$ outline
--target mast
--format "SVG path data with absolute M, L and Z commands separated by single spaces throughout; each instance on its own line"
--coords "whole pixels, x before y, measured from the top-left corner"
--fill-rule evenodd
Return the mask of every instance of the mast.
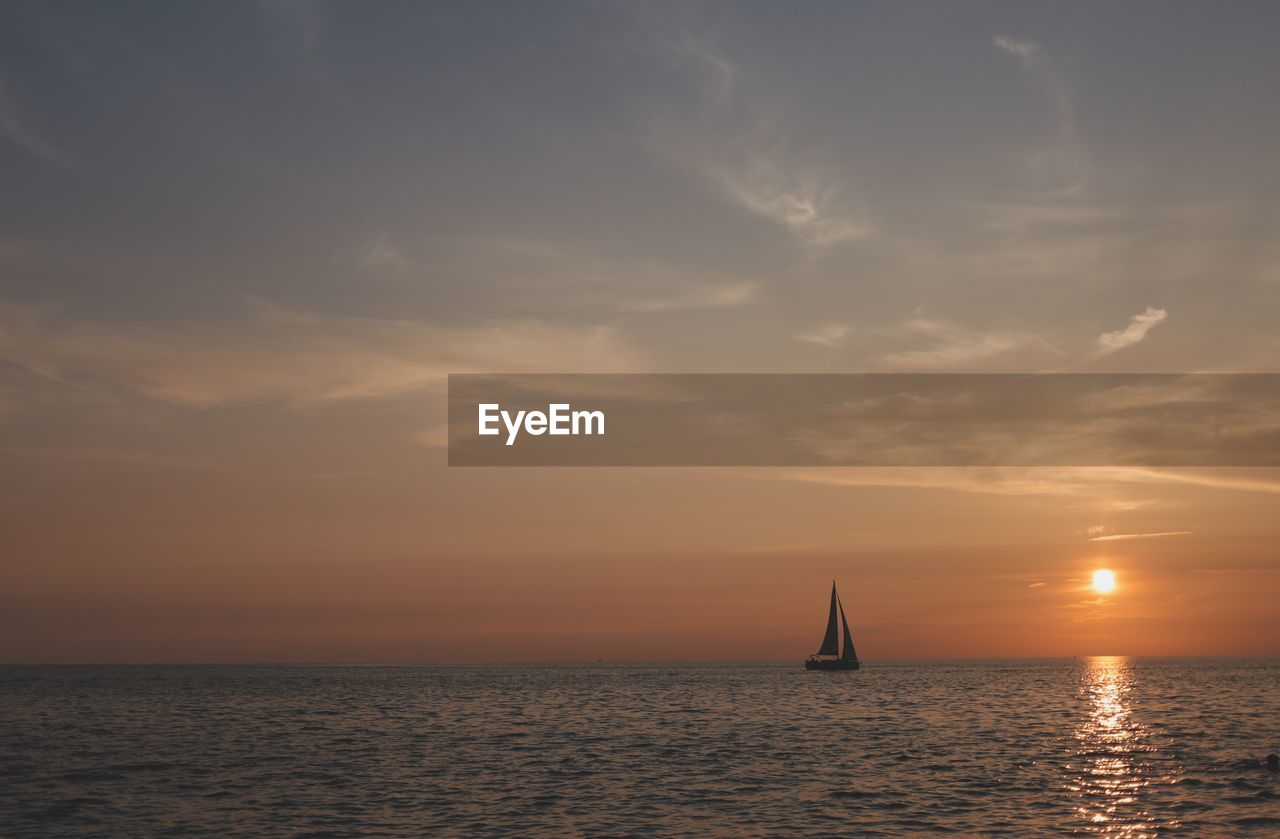
M 833 581 L 828 622 L 822 645 L 818 653 L 821 656 L 839 656 L 837 618 L 838 600 L 834 581 Z
M 842 601 L 839 604 L 840 617 L 843 629 L 843 638 L 844 650 L 842 658 L 846 661 L 857 661 L 856 652 L 852 640 L 848 623 L 843 608 Z

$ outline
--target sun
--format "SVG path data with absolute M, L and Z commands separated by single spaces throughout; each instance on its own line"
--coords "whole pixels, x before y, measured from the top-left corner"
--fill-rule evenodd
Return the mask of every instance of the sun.
M 1094 572 L 1092 576 L 1092 584 L 1094 589 L 1100 593 L 1108 593 L 1114 590 L 1116 585 L 1116 577 L 1113 571 L 1106 569 L 1101 569 Z

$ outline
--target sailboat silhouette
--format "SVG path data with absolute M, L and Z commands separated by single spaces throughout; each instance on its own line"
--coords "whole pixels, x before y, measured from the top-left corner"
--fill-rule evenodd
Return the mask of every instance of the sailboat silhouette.
M 846 617 L 836 589 L 835 581 L 833 580 L 828 623 L 821 647 L 817 653 L 808 657 L 804 664 L 806 670 L 860 670 L 860 662 L 857 658 Z M 837 632 L 837 611 L 843 630 L 843 654 L 841 654 L 839 639 Z

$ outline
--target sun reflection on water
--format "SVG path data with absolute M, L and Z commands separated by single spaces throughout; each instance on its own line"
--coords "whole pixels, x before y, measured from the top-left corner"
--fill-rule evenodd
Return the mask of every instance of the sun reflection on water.
M 1161 821 L 1153 817 L 1144 805 L 1144 791 L 1153 784 L 1171 783 L 1177 779 L 1158 766 L 1167 762 L 1158 753 L 1157 738 L 1132 711 L 1132 695 L 1136 688 L 1132 663 L 1127 657 L 1094 657 L 1083 660 L 1080 681 L 1081 694 L 1086 701 L 1086 714 L 1075 730 L 1076 750 L 1068 769 L 1068 788 L 1078 797 L 1077 812 L 1084 822 L 1083 830 L 1108 835 L 1139 837 L 1157 835 L 1157 830 L 1178 827 L 1176 822 Z

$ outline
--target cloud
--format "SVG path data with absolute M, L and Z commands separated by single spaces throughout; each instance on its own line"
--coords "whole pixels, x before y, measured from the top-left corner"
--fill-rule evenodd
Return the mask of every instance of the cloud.
M 440 422 L 425 427 L 413 435 L 413 441 L 424 447 L 435 449 L 448 449 L 448 422 Z
M 901 336 L 912 338 L 922 337 L 933 343 L 928 349 L 893 352 L 884 356 L 881 361 L 887 366 L 897 370 L 937 370 L 972 364 L 999 356 L 1027 350 L 1047 350 L 1057 353 L 1047 341 L 1028 333 L 991 331 L 979 332 L 945 320 L 926 317 L 915 317 L 900 324 L 893 332 Z
M 386 268 L 398 270 L 403 270 L 409 267 L 409 261 L 387 232 L 378 232 L 372 238 L 359 252 L 359 260 L 362 265 L 375 268 Z
M 809 469 L 779 470 L 742 470 L 744 475 L 842 487 L 891 487 L 944 490 L 1006 496 L 1053 496 L 1071 498 L 1090 503 L 1096 502 L 1113 509 L 1130 509 L 1140 505 L 1124 494 L 1125 485 L 1148 486 L 1168 484 L 1253 493 L 1280 494 L 1280 481 L 1261 478 L 1237 478 L 1205 472 L 1193 472 L 1141 467 L 886 467 L 842 468 L 822 467 Z
M 652 118 L 651 131 L 658 153 L 696 171 L 723 190 L 740 207 L 787 230 L 799 242 L 813 249 L 866 238 L 875 232 L 865 213 L 842 203 L 838 182 L 817 163 L 812 149 L 797 150 L 788 137 L 791 120 L 780 116 L 778 107 L 747 94 L 739 81 L 741 74 L 731 60 L 685 31 L 672 38 L 658 39 L 654 55 L 695 79 L 690 88 L 699 92 L 690 113 L 662 113 Z
M 695 37 L 688 30 L 680 30 L 674 37 L 660 38 L 652 42 L 659 55 L 679 65 L 692 66 L 696 76 L 701 82 L 701 90 L 708 99 L 722 106 L 727 106 L 734 89 L 736 77 L 736 68 L 732 63 Z
M 847 324 L 830 324 L 819 327 L 811 332 L 799 334 L 793 336 L 798 340 L 831 348 L 837 348 L 850 331 Z
M 712 286 L 697 287 L 681 291 L 675 291 L 667 295 L 619 302 L 617 306 L 621 311 L 648 313 L 732 307 L 755 303 L 761 284 L 754 282 L 740 282 Z
M 792 470 L 778 474 L 780 479 L 838 487 L 889 487 L 944 490 L 1010 496 L 1072 496 L 1083 494 L 1082 483 L 1096 488 L 1096 481 L 1087 476 L 1074 475 L 1072 470 L 1054 469 L 971 467 L 958 468 L 926 467 L 878 467 L 849 469 L 823 468 Z
M 1191 531 L 1169 531 L 1167 532 L 1135 533 L 1127 534 L 1116 534 L 1095 536 L 1088 541 L 1095 542 L 1119 541 L 1177 536 L 1191 535 Z
M 607 327 L 561 327 L 535 321 L 501 321 L 465 327 L 445 327 L 410 321 L 324 316 L 254 303 L 243 318 L 224 322 L 203 321 L 166 324 L 123 324 L 61 317 L 51 308 L 0 304 L 0 358 L 55 380 L 73 382 L 85 376 L 101 379 L 160 401 L 196 407 L 255 401 L 309 402 L 379 397 L 439 386 L 450 372 L 623 372 L 645 368 L 644 358 Z
M 1167 482 L 1225 490 L 1274 494 L 1280 494 L 1280 481 L 1254 478 L 1240 478 L 1202 473 L 1189 473 L 1152 469 L 1129 469 L 1126 473 L 1129 480 L 1152 482 Z
M 0 135 L 6 138 L 13 144 L 49 162 L 65 167 L 71 164 L 71 158 L 54 144 L 46 139 L 32 127 L 26 119 L 16 97 L 12 92 L 4 79 L 0 76 Z
M 785 171 L 772 161 L 758 158 L 748 166 L 713 164 L 711 168 L 730 194 L 745 208 L 755 214 L 783 226 L 804 244 L 818 247 L 867 238 L 874 232 L 870 224 L 860 215 L 841 212 L 833 208 L 835 190 L 812 183 L 796 182 L 795 176 Z
M 1054 138 L 1051 144 L 1033 155 L 1032 162 L 1035 173 L 1040 180 L 1054 185 L 1054 194 L 1067 195 L 1079 191 L 1084 185 L 1089 167 L 1079 139 L 1079 134 L 1071 92 L 1058 73 L 1054 62 L 1044 47 L 1033 41 L 1015 39 L 1007 36 L 996 36 L 993 41 L 994 46 L 1018 59 L 1032 84 L 1045 99 L 1051 108 L 1054 124 Z
M 1101 334 L 1097 340 L 1098 349 L 1096 354 L 1100 356 L 1112 353 L 1143 341 L 1150 330 L 1165 320 L 1168 314 L 1166 310 L 1147 306 L 1144 312 L 1134 315 L 1125 329 Z
M 1042 47 L 1038 44 L 1028 41 L 1021 41 L 1004 36 L 997 36 L 994 40 L 994 45 L 1016 56 L 1030 69 L 1047 62 L 1047 56 Z
M 526 293 L 535 289 L 545 297 L 555 297 L 561 311 L 584 308 L 602 313 L 642 314 L 730 308 L 755 304 L 763 287 L 761 282 L 705 270 L 695 272 L 659 259 L 610 259 L 580 248 L 552 242 L 520 239 L 480 239 L 471 256 L 473 269 L 477 266 L 494 275 L 518 279 L 519 290 Z
M 1073 244 L 1113 241 L 1123 235 L 1122 226 L 1131 221 L 1131 214 L 1115 207 L 1103 207 L 1047 200 L 1037 201 L 1013 201 L 977 202 L 974 207 L 984 231 L 1006 235 L 1032 232 L 1069 234 Z

